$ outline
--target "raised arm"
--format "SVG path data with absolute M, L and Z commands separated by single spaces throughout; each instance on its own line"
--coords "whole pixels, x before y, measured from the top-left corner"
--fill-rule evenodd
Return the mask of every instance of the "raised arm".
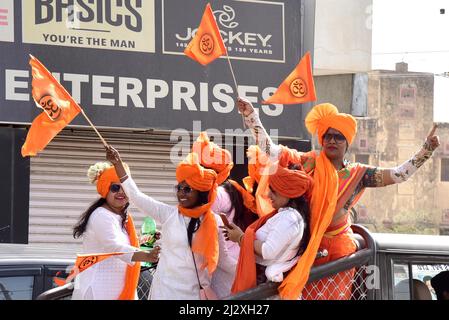
M 114 166 L 118 176 L 126 194 L 129 199 L 129 201 L 139 208 L 143 213 L 152 217 L 158 222 L 162 224 L 172 215 L 177 213 L 176 208 L 156 200 L 149 196 L 141 192 L 133 180 L 128 174 L 125 168 L 118 151 L 111 146 L 106 147 L 106 157 Z
M 380 187 L 403 182 L 408 180 L 432 155 L 434 150 L 440 145 L 439 138 L 435 133 L 437 126 L 435 123 L 426 139 L 426 140 L 421 149 L 408 160 L 397 167 L 389 168 L 376 168 L 372 174 L 373 178 L 365 181 L 364 186 L 367 187 Z M 366 174 L 367 178 L 372 175 Z
M 277 159 L 279 155 L 280 151 L 279 145 L 274 144 L 272 140 L 266 131 L 261 122 L 258 114 L 255 110 L 251 103 L 247 100 L 239 97 L 237 100 L 237 104 L 239 111 L 243 114 L 245 122 L 247 126 L 251 131 L 256 142 L 260 149 L 264 151 L 272 159 Z

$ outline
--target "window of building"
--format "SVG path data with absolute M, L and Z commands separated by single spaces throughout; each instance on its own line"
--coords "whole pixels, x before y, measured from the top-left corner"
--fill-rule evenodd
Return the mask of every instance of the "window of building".
M 449 158 L 441 158 L 441 181 L 448 182 L 449 182 Z
M 416 87 L 407 85 L 404 85 L 400 87 L 400 103 L 406 104 L 415 102 L 416 92 Z
M 364 164 L 369 164 L 369 155 L 367 154 L 356 154 L 355 157 L 355 162 L 358 162 Z

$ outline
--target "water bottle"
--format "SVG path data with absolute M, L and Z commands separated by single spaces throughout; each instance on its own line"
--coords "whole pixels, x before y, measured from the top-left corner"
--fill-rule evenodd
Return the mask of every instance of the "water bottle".
M 146 216 L 148 217 L 145 217 L 143 223 L 141 227 L 141 232 L 143 239 L 145 239 L 143 243 L 140 246 L 141 249 L 147 251 L 150 249 L 152 249 L 156 240 L 155 236 L 156 230 L 156 223 L 154 219 L 150 217 Z M 143 267 L 151 267 L 153 263 L 149 262 L 142 262 L 141 265 Z

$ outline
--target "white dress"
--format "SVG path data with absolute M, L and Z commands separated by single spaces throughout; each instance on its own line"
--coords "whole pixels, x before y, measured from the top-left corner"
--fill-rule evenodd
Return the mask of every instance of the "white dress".
M 291 269 L 297 262 L 299 258 L 298 253 L 300 242 L 303 236 L 305 225 L 303 218 L 297 210 L 289 207 L 279 209 L 277 214 L 267 220 L 265 224 L 256 231 L 256 239 L 262 241 L 262 257 L 256 256 L 256 263 L 267 266 L 265 273 L 269 281 L 278 282 L 283 281 L 283 273 Z
M 187 228 L 190 218 L 186 217 L 179 213 L 178 208 L 158 201 L 140 192 L 140 191 L 130 176 L 122 185 L 131 202 L 145 214 L 154 218 L 157 223 L 161 225 L 161 252 L 160 257 L 156 271 L 154 275 L 149 296 L 150 300 L 175 300 L 188 299 L 195 300 L 199 299 L 199 286 L 191 250 L 188 243 Z M 224 237 L 221 232 L 217 231 L 219 238 L 219 257 L 218 266 L 232 265 L 227 254 Z M 211 280 L 208 274 L 207 268 L 203 270 L 198 269 L 198 274 L 202 286 L 209 286 Z M 203 261 L 201 256 L 195 254 L 195 260 L 199 267 Z M 222 225 L 219 217 L 215 217 L 218 225 Z
M 100 262 L 87 269 L 78 275 L 75 280 L 75 287 L 72 296 L 72 300 L 116 300 L 120 295 L 124 287 L 127 266 L 135 264 L 131 260 L 133 253 L 138 249 L 130 245 L 128 234 L 121 224 L 122 217 L 102 207 L 99 207 L 93 211 L 88 221 L 85 232 L 83 235 L 83 253 L 130 252 L 122 256 L 111 257 Z

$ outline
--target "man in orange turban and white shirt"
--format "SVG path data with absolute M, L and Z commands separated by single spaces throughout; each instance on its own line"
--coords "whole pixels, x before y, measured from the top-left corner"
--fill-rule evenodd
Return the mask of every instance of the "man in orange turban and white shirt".
M 263 126 L 257 113 L 249 101 L 239 98 L 237 102 L 239 110 L 245 117 L 245 122 L 252 132 L 260 148 L 265 151 L 273 159 L 277 159 L 282 166 L 287 166 L 292 163 L 301 163 L 306 171 L 314 177 L 314 183 L 311 200 L 311 240 L 307 249 L 294 269 L 281 286 L 281 297 L 294 299 L 301 294 L 303 288 L 307 281 L 311 266 L 329 262 L 351 254 L 356 250 L 351 230 L 350 211 L 367 187 L 381 187 L 405 181 L 422 166 L 424 162 L 430 158 L 433 152 L 439 145 L 439 138 L 435 134 L 436 126 L 434 125 L 421 149 L 407 161 L 395 168 L 385 168 L 375 167 L 358 163 L 351 163 L 345 160 L 344 156 L 349 146 L 353 141 L 357 131 L 357 124 L 355 118 L 348 114 L 338 112 L 337 108 L 329 103 L 320 104 L 313 107 L 306 117 L 305 124 L 308 130 L 312 135 L 317 134 L 318 141 L 322 147 L 321 152 L 315 151 L 303 153 L 273 143 Z M 335 283 L 336 279 L 330 279 L 334 284 L 323 279 L 308 295 L 304 295 L 303 299 L 349 299 L 351 295 L 351 282 L 353 275 L 353 270 L 348 270 L 346 275 Z M 315 260 L 317 250 L 328 250 L 328 256 Z
M 109 146 L 106 155 L 107 159 L 114 165 L 125 192 L 131 202 L 145 214 L 154 218 L 162 227 L 162 248 L 158 265 L 152 282 L 149 299 L 154 300 L 196 300 L 200 299 L 200 288 L 210 288 L 211 276 L 224 257 L 219 257 L 220 248 L 225 245 L 224 237 L 218 230 L 216 217 L 210 209 L 215 199 L 217 187 L 217 173 L 213 170 L 204 168 L 199 162 L 196 154 L 191 153 L 176 167 L 176 178 L 178 182 L 176 186 L 176 192 L 178 200 L 178 206 L 172 206 L 158 201 L 140 191 L 133 180 L 126 172 L 118 151 Z

